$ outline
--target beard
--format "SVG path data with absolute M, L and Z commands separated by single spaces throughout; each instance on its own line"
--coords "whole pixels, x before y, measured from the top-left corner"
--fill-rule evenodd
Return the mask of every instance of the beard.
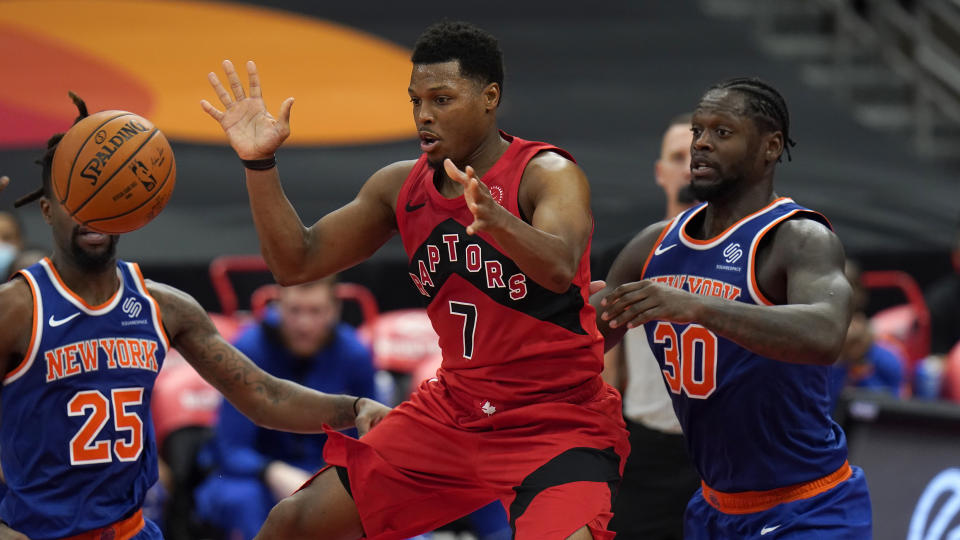
M 692 204 L 698 202 L 699 199 L 695 196 L 692 184 L 693 182 L 686 184 L 679 189 L 676 195 L 676 201 L 681 204 Z
M 76 238 L 79 234 L 79 228 L 75 228 L 71 244 L 71 254 L 75 262 L 81 269 L 87 272 L 95 272 L 102 271 L 108 268 L 113 264 L 116 254 L 116 247 L 119 237 L 116 235 L 109 235 L 107 247 L 99 252 L 92 253 L 83 249 L 77 242 Z
M 704 182 L 699 182 L 694 178 L 690 185 L 690 191 L 692 195 L 697 201 L 704 202 L 711 202 L 728 197 L 738 190 L 737 186 L 741 186 L 745 184 L 745 177 L 738 168 L 729 172 L 718 170 L 716 180 Z

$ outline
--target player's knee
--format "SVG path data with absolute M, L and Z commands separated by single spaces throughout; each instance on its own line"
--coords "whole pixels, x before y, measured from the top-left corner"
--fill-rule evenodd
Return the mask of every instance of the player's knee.
M 567 540 L 595 540 L 590 530 L 586 525 L 568 537 L 567 536 Z
M 274 506 L 256 539 L 258 540 L 291 539 L 306 537 L 308 532 L 303 529 L 303 519 L 301 506 L 293 499 L 288 498 L 282 500 Z

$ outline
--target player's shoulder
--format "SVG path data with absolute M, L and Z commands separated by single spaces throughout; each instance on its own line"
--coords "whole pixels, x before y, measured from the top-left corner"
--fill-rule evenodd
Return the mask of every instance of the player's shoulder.
M 172 317 L 180 318 L 185 313 L 203 311 L 199 303 L 189 294 L 173 286 L 148 279 L 146 279 L 145 283 L 147 291 L 156 301 L 159 307 L 162 316 L 165 322 Z
M 406 180 L 416 165 L 418 160 L 402 160 L 386 165 L 374 173 L 367 181 L 361 190 L 361 197 L 372 195 L 375 199 L 392 208 Z
M 33 294 L 25 279 L 18 277 L 14 278 L 0 285 L 0 317 L 5 319 L 11 316 L 19 317 L 29 321 L 29 317 L 24 317 L 25 314 L 32 313 L 33 307 Z
M 842 253 L 842 246 L 838 237 L 832 229 L 817 219 L 802 214 L 780 223 L 773 231 L 772 240 L 772 247 L 773 251 L 789 258 L 804 257 Z
M 33 324 L 34 300 L 30 287 L 23 278 L 14 278 L 0 286 L 0 332 L 2 336 L 0 342 L 7 343 L 13 343 L 24 334 L 29 335 Z
M 625 246 L 620 254 L 626 254 L 632 258 L 641 257 L 645 260 L 650 251 L 653 250 L 658 240 L 665 230 L 670 224 L 671 220 L 663 220 L 647 226 L 634 236 Z
M 549 149 L 544 149 L 531 158 L 525 167 L 523 176 L 525 180 L 532 177 L 548 177 L 560 175 L 565 175 L 584 176 L 583 169 L 573 161 L 553 150 Z
M 385 176 L 391 178 L 398 178 L 402 180 L 406 178 L 417 164 L 418 160 L 401 160 L 388 164 L 377 171 L 374 176 Z
M 614 281 L 621 283 L 640 280 L 646 262 L 664 231 L 670 224 L 670 220 L 664 220 L 647 226 L 629 240 L 616 256 L 609 272 L 608 281 Z

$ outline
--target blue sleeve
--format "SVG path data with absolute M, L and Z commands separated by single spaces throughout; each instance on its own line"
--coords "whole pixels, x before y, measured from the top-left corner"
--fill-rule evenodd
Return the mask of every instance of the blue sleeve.
M 224 399 L 220 408 L 215 437 L 216 448 L 221 471 L 232 476 L 248 476 L 257 477 L 271 460 L 256 450 L 256 441 L 259 428 Z M 235 346 L 248 357 L 256 358 L 258 350 L 258 335 L 262 335 L 259 328 L 252 328 L 237 338 Z

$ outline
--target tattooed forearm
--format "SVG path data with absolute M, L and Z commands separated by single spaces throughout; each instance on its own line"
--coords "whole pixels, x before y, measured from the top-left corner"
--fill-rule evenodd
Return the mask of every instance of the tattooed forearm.
M 222 338 L 204 310 L 191 296 L 169 287 L 153 284 L 151 290 L 160 305 L 163 321 L 173 345 L 205 379 L 215 386 L 239 411 L 261 426 L 288 431 L 313 433 L 321 431 L 324 424 L 340 429 L 352 426 L 354 422 L 353 398 L 349 396 L 327 395 L 266 373 L 241 352 Z

